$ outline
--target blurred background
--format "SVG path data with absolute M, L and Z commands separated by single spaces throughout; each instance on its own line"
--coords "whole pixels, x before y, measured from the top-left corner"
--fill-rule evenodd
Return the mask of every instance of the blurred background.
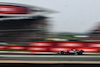
M 97 52 L 99 52 L 100 32 L 100 13 L 99 15 L 100 10 L 99 6 L 100 6 L 99 2 L 100 2 L 99 0 L 59 0 L 29 0 L 31 1 L 25 0 L 16 0 L 14 1 L 10 0 L 4 1 L 0 0 L 0 43 L 1 47 L 0 49 L 3 50 L 28 50 L 28 47 L 33 49 L 32 51 L 39 51 L 38 49 L 42 48 L 41 49 L 41 51 L 47 51 L 51 51 L 51 48 L 60 48 L 60 49 L 66 46 L 66 50 L 68 48 L 77 48 L 84 49 L 82 48 L 90 49 L 90 48 L 89 44 L 93 43 L 93 44 L 97 43 L 97 46 L 93 46 L 91 49 L 97 48 Z M 61 43 L 66 43 L 70 45 L 64 46 L 59 46 L 58 42 Z M 80 47 L 80 45 L 76 46 L 76 42 L 78 44 L 82 43 L 85 45 Z M 73 45 L 68 43 L 73 43 Z M 74 47 L 69 47 L 69 46 L 73 46 Z M 27 48 L 25 47 L 26 45 L 27 47 Z M 10 46 L 11 48 L 11 49 L 9 48 Z M 36 50 L 33 50 L 35 49 L 36 47 Z M 38 43 L 37 45 L 35 44 Z M 12 48 L 13 46 L 13 49 Z M 24 49 L 21 49 L 22 48 Z M 43 47 L 43 50 L 42 49 Z

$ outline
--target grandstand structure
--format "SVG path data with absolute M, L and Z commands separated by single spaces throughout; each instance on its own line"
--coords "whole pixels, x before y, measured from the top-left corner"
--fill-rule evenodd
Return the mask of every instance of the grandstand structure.
M 47 14 L 53 13 L 53 11 L 46 9 L 34 6 L 25 5 L 23 4 L 7 3 L 0 3 L 0 41 L 2 42 L 6 42 L 10 44 L 20 45 L 24 45 L 28 42 L 33 41 L 38 41 L 43 40 L 41 41 L 46 40 L 44 39 L 48 36 L 47 32 L 48 34 L 48 25 L 47 21 L 48 23 L 47 18 L 49 18 L 44 15 Z
M 89 37 L 81 38 L 82 41 L 91 42 L 100 42 L 100 23 L 98 23 L 96 27 L 92 30 L 91 29 L 90 33 L 88 33 L 87 37 L 88 36 Z

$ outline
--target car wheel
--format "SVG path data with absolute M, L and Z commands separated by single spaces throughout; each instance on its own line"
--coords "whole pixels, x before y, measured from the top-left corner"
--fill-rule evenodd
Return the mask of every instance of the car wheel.
M 64 55 L 64 51 L 61 51 L 61 55 Z
M 78 53 L 74 53 L 74 55 L 78 55 Z
M 82 55 L 82 52 L 79 52 L 78 55 Z
M 83 50 L 80 51 L 85 52 Z
M 69 54 L 69 51 L 67 51 L 67 54 Z

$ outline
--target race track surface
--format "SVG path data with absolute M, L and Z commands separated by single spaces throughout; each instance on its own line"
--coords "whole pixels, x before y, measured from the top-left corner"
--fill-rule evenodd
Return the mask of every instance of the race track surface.
M 100 61 L 100 55 L 0 55 L 0 60 L 22 60 L 35 61 Z

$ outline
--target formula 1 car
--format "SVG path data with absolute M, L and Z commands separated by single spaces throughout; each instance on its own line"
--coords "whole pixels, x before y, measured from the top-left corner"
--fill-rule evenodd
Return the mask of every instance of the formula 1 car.
M 70 50 L 57 52 L 57 55 L 68 55 L 72 54 L 77 55 L 82 55 L 84 51 L 83 50 L 79 50 L 73 49 L 74 50 Z

